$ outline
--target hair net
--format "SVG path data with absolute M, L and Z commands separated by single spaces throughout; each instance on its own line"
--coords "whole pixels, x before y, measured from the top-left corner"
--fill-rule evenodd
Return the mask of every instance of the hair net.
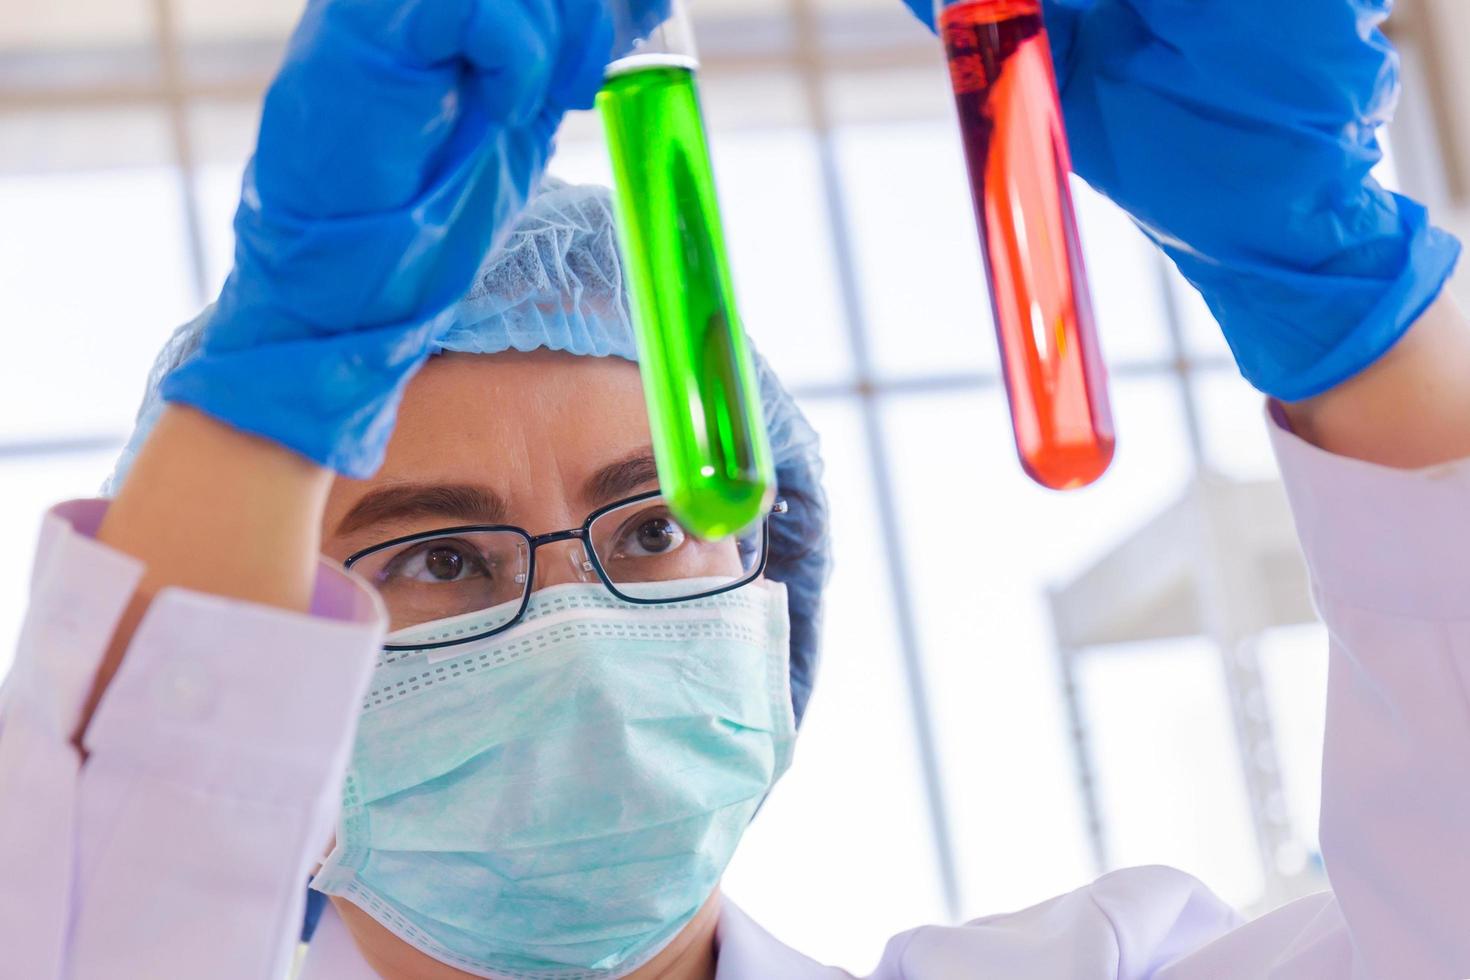
M 482 265 L 439 347 L 446 351 L 492 354 L 509 350 L 551 349 L 587 356 L 617 356 L 636 361 L 610 198 L 604 187 L 571 185 L 548 179 L 526 208 L 509 237 Z M 757 352 L 755 358 L 764 416 L 775 462 L 779 495 L 789 503 L 789 512 L 771 519 L 767 578 L 786 584 L 791 624 L 790 670 L 793 705 L 798 720 L 804 715 L 818 664 L 821 599 L 830 567 L 827 502 L 821 484 L 822 466 L 817 435 L 766 362 Z M 167 373 L 196 354 L 210 310 L 175 331 L 154 363 L 134 430 L 103 490 L 114 493 L 163 408 L 158 386 Z

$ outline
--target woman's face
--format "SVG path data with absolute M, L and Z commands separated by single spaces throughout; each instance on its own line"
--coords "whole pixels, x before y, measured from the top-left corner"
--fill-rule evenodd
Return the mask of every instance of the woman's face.
M 337 479 L 330 495 L 323 524 L 324 553 L 338 560 L 390 538 L 456 525 L 513 524 L 535 534 L 579 526 L 587 514 L 601 505 L 658 487 L 638 367 L 624 359 L 584 357 L 549 351 L 511 352 L 492 355 L 446 354 L 432 358 L 408 385 L 384 465 L 370 480 Z M 535 587 L 597 578 L 583 567 L 579 543 L 571 541 L 545 545 L 537 554 Z
M 619 358 L 595 358 L 539 351 L 482 355 L 448 354 L 432 358 L 407 387 L 384 465 L 370 480 L 337 479 L 331 491 L 323 524 L 324 553 L 340 561 L 362 549 L 398 536 L 466 524 L 513 524 L 535 534 L 578 526 L 597 507 L 658 487 L 638 367 Z M 470 975 L 438 963 L 399 940 L 354 906 L 334 898 L 334 903 L 369 963 L 385 977 L 462 978 Z M 717 902 L 713 896 L 675 942 L 632 977 L 710 975 Z M 584 567 L 578 541 L 547 544 L 537 554 L 535 587 L 598 579 Z

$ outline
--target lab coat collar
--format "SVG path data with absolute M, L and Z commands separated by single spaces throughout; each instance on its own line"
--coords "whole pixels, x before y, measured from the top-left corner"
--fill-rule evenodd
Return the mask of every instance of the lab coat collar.
M 717 927 L 718 959 L 716 980 L 851 980 L 851 975 L 839 969 L 822 965 L 786 946 L 757 924 L 728 898 L 722 896 L 720 918 Z M 379 980 L 377 974 L 368 966 L 334 908 L 329 904 L 324 910 L 297 980 Z
M 769 980 L 774 977 L 783 980 L 851 980 L 852 975 L 838 968 L 822 965 L 780 942 L 754 921 L 727 897 L 722 896 L 720 917 L 717 926 L 718 960 L 715 980 Z

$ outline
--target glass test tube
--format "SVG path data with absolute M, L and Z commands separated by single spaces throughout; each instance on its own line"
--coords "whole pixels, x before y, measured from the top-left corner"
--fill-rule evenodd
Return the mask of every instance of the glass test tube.
M 947 53 L 985 263 L 1017 449 L 1023 468 L 1033 480 L 1055 490 L 1087 485 L 1104 473 L 1112 458 L 1115 443 L 1104 368 L 1098 342 L 1068 179 L 1070 162 L 1040 0 L 936 0 L 937 20 Z
M 629 0 L 613 0 L 611 5 L 618 35 L 616 50 L 630 52 L 611 63 L 597 100 L 611 157 L 619 235 L 661 488 L 679 522 L 703 538 L 718 538 L 743 530 L 764 515 L 774 499 L 775 477 L 753 364 L 735 302 L 695 78 L 697 64 L 690 28 L 677 0 L 668 19 L 657 25 L 633 23 Z

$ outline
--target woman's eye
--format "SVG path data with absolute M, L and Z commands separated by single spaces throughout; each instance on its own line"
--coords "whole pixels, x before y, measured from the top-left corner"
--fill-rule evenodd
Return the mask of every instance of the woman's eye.
M 420 546 L 396 559 L 386 570 L 388 578 L 402 579 L 431 584 L 455 582 L 477 577 L 489 577 L 489 571 L 480 555 L 459 545 L 439 542 Z
M 631 529 L 629 534 L 625 539 L 623 551 L 634 557 L 662 555 L 679 547 L 685 541 L 685 535 L 681 527 L 669 517 L 659 516 L 641 520 Z
M 441 581 L 451 581 L 458 578 L 464 569 L 465 563 L 463 556 L 452 548 L 435 548 L 426 552 L 424 559 L 425 570 L 434 578 Z

